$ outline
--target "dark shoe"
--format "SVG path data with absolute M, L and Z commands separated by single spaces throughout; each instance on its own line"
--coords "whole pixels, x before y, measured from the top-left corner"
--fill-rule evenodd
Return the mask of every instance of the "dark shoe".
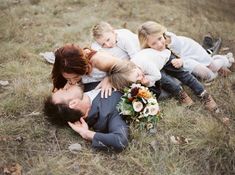
M 213 39 L 211 35 L 206 35 L 203 40 L 203 44 L 202 45 L 204 49 L 207 49 L 205 50 L 209 53 L 207 54 L 213 55 L 217 54 L 220 48 L 222 43 L 222 39 L 221 38 L 217 39 Z
M 207 34 L 209 35 L 204 36 L 203 42 L 202 46 L 206 49 L 208 49 L 212 47 L 213 47 L 213 37 L 212 39 L 211 35 Z
M 188 107 L 192 106 L 194 102 L 193 101 L 184 90 L 181 90 L 178 95 L 177 95 L 181 104 Z
M 208 51 L 206 52 L 211 51 L 212 53 L 211 54 L 212 56 L 218 53 L 222 43 L 222 39 L 220 38 L 216 40 L 215 40 L 212 47 L 206 50 Z

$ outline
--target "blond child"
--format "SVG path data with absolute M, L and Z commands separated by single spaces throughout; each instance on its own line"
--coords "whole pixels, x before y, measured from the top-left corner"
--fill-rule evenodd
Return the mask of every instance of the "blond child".
M 173 33 L 167 31 L 165 27 L 153 21 L 150 21 L 143 24 L 139 30 L 139 38 L 143 48 L 149 47 L 157 49 L 163 44 L 161 40 L 165 40 L 165 43 L 168 49 L 169 49 L 176 55 L 181 59 L 175 59 L 172 63 L 174 67 L 178 68 L 183 66 L 183 68 L 198 77 L 204 80 L 209 81 L 213 80 L 217 76 L 218 72 L 222 72 L 227 71 L 228 74 L 231 71 L 228 69 L 234 61 L 232 53 L 228 53 L 227 55 L 216 55 L 212 56 L 208 54 L 204 48 L 198 43 L 192 39 L 187 37 L 182 36 L 178 36 Z M 162 38 L 153 35 L 158 33 L 158 30 L 162 30 L 163 34 Z M 145 35 L 148 33 L 149 36 Z M 146 42 L 148 39 L 148 43 Z
M 204 101 L 206 108 L 212 111 L 216 110 L 217 109 L 217 105 L 213 99 L 204 88 L 202 84 L 192 75 L 187 71 L 186 71 L 181 67 L 177 67 L 173 64 L 178 61 L 178 58 L 166 47 L 169 40 L 165 39 L 164 34 L 166 31 L 165 27 L 164 27 L 159 24 L 150 21 L 143 24 L 139 27 L 138 31 L 138 35 L 141 47 L 144 48 L 151 48 L 161 52 L 164 52 L 169 51 L 170 55 L 167 59 L 167 61 L 162 70 L 161 71 L 161 85 L 166 88 L 169 88 L 172 94 L 181 94 L 181 89 L 179 88 L 175 88 L 169 80 L 169 75 L 174 77 L 181 81 L 184 85 L 186 85 L 192 89 L 194 93 Z M 192 100 L 187 94 L 183 94 L 183 98 L 184 98 L 186 104 L 190 105 L 192 104 Z M 166 59 L 166 58 L 156 58 L 155 62 L 159 62 L 162 59 Z M 146 62 L 148 61 L 146 58 Z
M 101 22 L 93 26 L 91 33 L 92 33 L 92 37 L 96 41 L 92 43 L 91 48 L 98 51 L 103 50 L 108 52 L 112 54 L 112 55 L 122 59 L 129 59 L 133 57 L 140 49 L 139 41 L 137 35 L 126 29 L 114 29 L 109 23 L 105 22 Z
M 143 59 L 142 60 L 138 63 L 142 62 L 143 64 L 143 60 L 144 58 L 145 60 L 144 64 L 145 63 L 149 64 L 148 69 L 143 70 L 134 63 L 131 61 L 126 61 L 122 63 L 115 64 L 112 68 L 110 72 L 108 77 L 110 81 L 113 86 L 114 87 L 119 90 L 123 90 L 124 88 L 129 86 L 133 83 L 139 82 L 140 83 L 144 85 L 148 86 L 151 91 L 156 94 L 156 84 L 152 84 L 151 81 L 158 80 L 161 78 L 160 70 L 157 69 L 156 63 L 157 62 L 152 59 L 148 59 L 151 57 L 146 56 L 148 57 L 139 57 L 139 60 Z M 188 83 L 191 88 L 202 100 L 205 105 L 206 109 L 210 110 L 211 111 L 217 111 L 217 105 L 213 99 L 206 91 L 204 88 L 196 79 L 189 76 L 187 79 L 191 81 Z M 182 93 L 183 88 L 178 84 L 173 85 L 171 81 L 168 85 L 172 87 L 170 87 L 172 93 L 174 93 L 174 91 L 179 94 L 178 98 L 185 98 L 185 93 L 186 92 Z M 188 101 L 187 105 L 189 106 L 193 104 L 193 102 L 187 94 L 186 93 L 187 98 L 188 98 L 192 101 Z M 145 51 L 147 52 L 150 51 L 145 49 L 140 52 Z M 199 89 L 195 89 L 194 90 L 193 85 Z M 142 55 L 149 55 L 147 54 L 143 52 Z M 141 65 L 142 69 L 146 66 Z M 154 68 L 155 66 L 155 71 L 151 68 Z M 188 73 L 188 75 L 192 75 Z M 159 56 L 156 57 L 159 58 Z M 184 100 L 186 99 L 181 99 Z

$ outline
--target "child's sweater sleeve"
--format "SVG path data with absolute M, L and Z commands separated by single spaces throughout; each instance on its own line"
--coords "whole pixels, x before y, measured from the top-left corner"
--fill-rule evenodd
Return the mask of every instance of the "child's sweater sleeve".
M 118 40 L 121 44 L 121 45 L 123 48 L 127 53 L 131 59 L 132 59 L 135 54 L 140 51 L 140 46 L 138 38 L 138 36 L 130 31 L 126 29 L 122 29 L 118 30 Z
M 182 47 L 183 47 L 182 42 L 178 37 L 178 36 L 171 32 L 166 32 L 166 35 L 170 37 L 171 38 L 171 42 L 168 46 L 172 51 L 180 57 L 181 57 L 181 53 Z

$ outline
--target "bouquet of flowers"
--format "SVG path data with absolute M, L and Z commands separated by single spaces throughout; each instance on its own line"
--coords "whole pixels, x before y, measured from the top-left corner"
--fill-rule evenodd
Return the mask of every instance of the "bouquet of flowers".
M 128 121 L 133 122 L 141 129 L 145 128 L 149 130 L 149 129 L 153 128 L 162 116 L 160 112 L 158 103 L 156 99 L 156 98 L 152 92 L 150 92 L 148 88 L 143 86 L 140 84 L 132 84 L 130 88 L 128 88 L 124 89 L 124 94 L 121 98 L 121 101 L 118 103 L 117 108 L 118 110 Z

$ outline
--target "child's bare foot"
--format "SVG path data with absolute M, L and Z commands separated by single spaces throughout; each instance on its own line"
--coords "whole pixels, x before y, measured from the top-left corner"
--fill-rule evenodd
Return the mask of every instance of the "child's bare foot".
M 225 77 L 227 77 L 231 72 L 228 68 L 224 67 L 220 68 L 222 69 L 219 69 L 218 73 L 222 76 Z

